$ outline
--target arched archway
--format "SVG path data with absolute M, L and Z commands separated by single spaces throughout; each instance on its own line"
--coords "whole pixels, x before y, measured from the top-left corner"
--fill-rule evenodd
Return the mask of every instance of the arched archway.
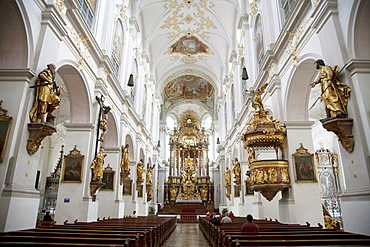
M 90 106 L 92 105 L 89 99 L 88 90 L 87 90 L 85 82 L 76 68 L 70 65 L 63 65 L 57 70 L 64 83 L 68 92 L 69 99 L 70 103 L 70 115 L 71 113 L 70 122 L 73 123 L 87 123 L 91 122 L 91 110 Z
M 368 48 L 370 45 L 370 39 L 368 38 L 370 35 L 369 24 L 370 26 L 370 20 L 367 16 L 370 10 L 370 2 L 364 0 L 358 5 L 358 9 L 354 9 L 354 11 L 359 11 L 356 16 L 356 18 L 352 18 L 352 22 L 354 22 L 353 32 L 349 31 L 348 33 L 350 41 L 353 36 L 353 50 L 354 56 L 358 59 L 370 59 L 370 51 Z
M 134 145 L 132 139 L 132 138 L 128 133 L 125 138 L 125 143 L 124 145 L 128 144 L 129 146 L 129 156 L 130 154 L 129 160 L 131 161 L 135 159 L 134 149 Z
M 293 73 L 290 81 L 289 88 L 287 92 L 285 110 L 286 108 L 286 119 L 289 121 L 308 121 L 308 110 L 310 106 L 308 106 L 309 100 L 310 90 L 310 83 L 313 79 L 316 72 L 314 62 L 316 61 L 313 59 L 307 59 L 300 64 Z
M 0 33 L 2 34 L 0 38 L 0 68 L 4 69 L 21 68 L 26 68 L 28 61 L 28 56 L 27 35 L 22 17 L 19 11 L 19 9 L 15 1 L 7 0 L 2 0 L 0 3 L 0 14 L 1 18 Z
M 106 134 L 104 142 L 105 142 L 106 146 L 113 147 L 119 146 L 118 145 L 118 131 L 115 119 L 113 114 L 110 112 L 108 115 L 108 125 L 107 123 L 108 130 L 107 134 Z

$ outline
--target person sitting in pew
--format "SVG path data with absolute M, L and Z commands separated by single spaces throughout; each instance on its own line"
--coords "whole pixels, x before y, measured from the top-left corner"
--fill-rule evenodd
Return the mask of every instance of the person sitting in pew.
M 53 220 L 50 214 L 50 211 L 47 211 L 43 218 L 43 221 L 53 221 Z
M 221 223 L 232 223 L 232 219 L 226 214 L 223 215 L 225 216 L 221 219 Z
M 211 216 L 211 218 L 210 223 L 211 223 L 215 226 L 221 226 L 222 224 L 218 218 L 217 219 L 215 214 L 214 212 Z
M 230 218 L 234 217 L 234 214 L 231 210 L 228 215 Z
M 136 216 L 136 211 L 133 211 L 133 213 L 131 217 L 134 218 L 138 218 L 137 214 Z
M 209 221 L 210 219 L 211 221 L 211 213 L 209 212 L 208 211 L 205 217 L 205 220 Z
M 259 228 L 258 225 L 252 222 L 253 220 L 253 216 L 250 214 L 249 214 L 246 216 L 247 222 L 243 224 L 241 228 L 241 232 L 252 232 L 257 233 L 259 232 Z

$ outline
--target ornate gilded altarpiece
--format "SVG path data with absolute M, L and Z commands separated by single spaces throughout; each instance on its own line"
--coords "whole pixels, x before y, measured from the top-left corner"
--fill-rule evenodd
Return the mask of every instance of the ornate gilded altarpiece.
M 204 128 L 200 128 L 200 121 L 195 111 L 189 110 L 183 113 L 179 121 L 179 129 L 175 129 L 171 135 L 169 144 L 170 148 L 170 163 L 169 176 L 167 181 L 165 184 L 165 204 L 169 204 L 184 200 L 193 201 L 201 201 L 205 204 L 213 204 L 213 184 L 210 180 L 209 172 L 208 153 L 208 134 L 206 133 Z

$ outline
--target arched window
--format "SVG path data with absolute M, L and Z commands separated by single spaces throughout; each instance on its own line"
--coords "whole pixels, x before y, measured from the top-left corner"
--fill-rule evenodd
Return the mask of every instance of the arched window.
M 112 63 L 114 67 L 116 76 L 118 76 L 119 67 L 122 60 L 124 34 L 123 33 L 123 28 L 122 23 L 120 19 L 116 19 L 115 26 L 115 30 L 113 39 L 112 50 L 112 55 L 111 57 Z
M 175 122 L 173 118 L 174 117 L 168 116 L 166 119 L 166 125 L 168 129 L 173 130 L 175 126 Z
M 259 14 L 256 19 L 254 31 L 256 42 L 256 49 L 257 59 L 259 60 L 263 57 L 264 49 L 264 40 L 262 26 L 262 22 L 261 17 Z

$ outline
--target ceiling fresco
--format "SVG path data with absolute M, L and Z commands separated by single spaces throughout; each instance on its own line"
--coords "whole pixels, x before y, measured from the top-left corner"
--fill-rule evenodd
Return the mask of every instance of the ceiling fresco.
M 208 47 L 203 43 L 199 41 L 196 37 L 190 36 L 185 36 L 181 38 L 175 43 L 170 47 L 171 53 L 181 53 L 185 55 L 190 55 L 200 53 L 207 53 L 208 51 Z
M 195 99 L 203 100 L 212 97 L 214 92 L 214 88 L 208 81 L 201 77 L 192 75 L 184 75 L 175 78 L 169 82 L 166 86 L 164 91 L 165 95 L 168 100 L 191 99 Z

